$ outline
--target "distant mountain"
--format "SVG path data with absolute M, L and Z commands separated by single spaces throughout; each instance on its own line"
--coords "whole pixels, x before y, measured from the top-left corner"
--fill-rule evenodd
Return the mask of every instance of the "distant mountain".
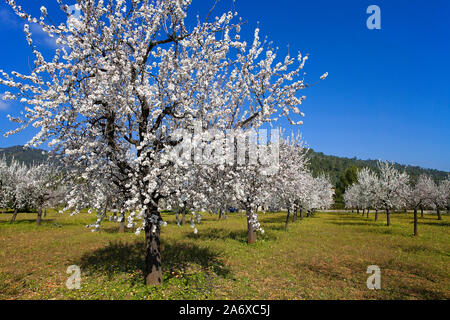
M 25 148 L 22 146 L 14 146 L 7 148 L 0 148 L 0 158 L 4 158 L 2 157 L 5 156 L 8 163 L 14 158 L 16 160 L 24 163 L 28 166 L 34 163 L 41 163 L 46 161 L 48 156 L 47 155 L 47 151 L 39 149 L 29 148 Z
M 310 168 L 314 175 L 318 175 L 324 173 L 329 176 L 333 185 L 335 185 L 345 170 L 351 166 L 355 166 L 360 168 L 367 167 L 377 170 L 377 160 L 362 160 L 355 158 L 348 158 L 326 155 L 321 152 L 316 152 L 311 149 L 308 152 L 310 160 Z M 13 146 L 15 147 L 4 148 L 0 148 L 0 157 L 6 156 L 8 162 L 13 158 L 26 164 L 29 165 L 33 163 L 41 163 L 47 159 L 48 152 L 40 149 L 26 148 L 19 146 Z M 444 180 L 450 172 L 441 171 L 433 169 L 426 169 L 416 166 L 412 166 L 399 164 L 395 164 L 396 168 L 402 171 L 405 170 L 412 178 L 414 180 L 423 173 L 431 176 L 436 181 Z
M 316 152 L 311 149 L 308 152 L 310 160 L 310 168 L 314 175 L 318 175 L 324 173 L 330 177 L 332 183 L 335 185 L 346 169 L 352 166 L 359 168 L 367 167 L 377 171 L 377 166 L 378 160 L 362 160 L 355 158 L 348 158 L 329 155 L 326 155 L 321 152 Z M 414 182 L 421 174 L 426 174 L 433 178 L 437 182 L 445 179 L 450 172 L 447 172 L 434 169 L 427 169 L 417 166 L 404 165 L 396 163 L 393 165 L 400 171 L 406 171 Z

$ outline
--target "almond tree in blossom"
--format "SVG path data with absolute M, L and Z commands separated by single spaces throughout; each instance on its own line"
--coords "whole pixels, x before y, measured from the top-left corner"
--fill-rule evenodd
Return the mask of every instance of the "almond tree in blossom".
M 438 220 L 442 220 L 441 209 L 446 207 L 448 208 L 450 188 L 450 183 L 448 178 L 444 180 L 443 180 L 438 184 L 433 183 L 429 195 L 429 201 L 431 204 L 436 210 Z
M 8 208 L 12 192 L 12 183 L 13 183 L 9 174 L 7 161 L 6 160 L 5 155 L 0 161 L 0 207 L 3 213 L 6 208 Z
M 408 204 L 414 211 L 414 236 L 418 236 L 418 223 L 417 210 L 425 205 L 429 199 L 430 195 L 433 190 L 434 184 L 433 180 L 429 176 L 425 175 L 421 175 L 418 179 L 417 183 L 414 187 L 410 187 L 409 193 L 407 199 Z
M 210 21 L 209 17 L 190 25 L 185 22 L 190 0 L 104 1 L 83 1 L 78 4 L 81 14 L 79 20 L 71 18 L 71 25 L 55 25 L 47 17 L 47 10 L 42 6 L 40 18 L 32 17 L 12 0 L 6 0 L 17 15 L 29 23 L 36 23 L 59 44 L 52 59 L 48 59 L 36 48 L 28 23 L 24 28 L 26 38 L 35 57 L 30 74 L 0 71 L 0 84 L 12 88 L 4 97 L 18 100 L 27 107 L 21 117 L 10 118 L 20 124 L 10 135 L 32 125 L 40 130 L 27 145 L 37 145 L 46 141 L 77 176 L 81 172 L 85 180 L 95 179 L 97 171 L 106 168 L 113 170 L 109 180 L 127 193 L 121 210 L 130 211 L 130 219 L 143 221 L 137 231 L 145 230 L 146 256 L 145 282 L 149 285 L 160 285 L 162 281 L 160 246 L 160 228 L 163 223 L 158 207 L 161 200 L 172 192 L 164 187 L 168 170 L 173 165 L 168 156 L 169 150 L 181 142 L 171 134 L 178 128 L 189 129 L 195 121 L 200 121 L 203 130 L 214 128 L 218 130 L 257 128 L 275 118 L 285 117 L 292 123 L 300 123 L 301 112 L 298 107 L 305 97 L 298 95 L 299 91 L 307 87 L 303 77 L 303 68 L 308 56 L 287 57 L 276 63 L 277 53 L 269 42 L 260 40 L 259 29 L 255 30 L 253 42 L 249 44 L 240 39 L 241 22 L 235 12 L 228 12 Z M 63 10 L 67 13 L 69 7 L 62 5 Z
M 368 168 L 363 168 L 357 172 L 357 182 L 359 185 L 359 194 L 358 199 L 359 205 L 363 210 L 363 215 L 365 210 L 367 210 L 367 217 L 369 217 L 369 208 L 375 208 L 376 212 L 376 220 L 377 218 L 377 213 L 379 204 L 377 203 L 377 199 L 376 195 L 379 184 L 377 176 Z
M 324 175 L 321 175 L 313 179 L 314 185 L 313 189 L 314 189 L 317 196 L 316 199 L 316 203 L 312 206 L 313 210 L 319 210 L 328 209 L 332 206 L 334 202 L 333 198 L 334 192 L 333 186 L 329 178 Z
M 232 172 L 234 176 L 233 184 L 234 188 L 234 196 L 241 207 L 244 208 L 247 219 L 247 224 L 248 244 L 256 243 L 258 231 L 264 234 L 264 231 L 261 227 L 258 217 L 258 207 L 265 203 L 267 194 L 266 189 L 270 180 L 268 176 L 265 173 L 263 168 L 256 164 L 253 165 L 248 164 L 240 166 L 237 166 Z
M 362 192 L 361 189 L 361 185 L 357 183 L 354 183 L 354 184 L 346 188 L 343 198 L 344 198 L 345 207 L 349 209 L 360 208 L 360 196 Z
M 295 219 L 298 208 L 298 204 L 299 192 L 303 186 L 307 183 L 305 176 L 307 173 L 307 164 L 308 164 L 305 150 L 302 145 L 302 141 L 300 136 L 293 136 L 289 138 L 281 141 L 279 151 L 280 163 L 277 171 L 270 180 L 272 181 L 269 182 L 272 186 L 271 192 L 278 196 L 282 204 L 287 210 L 285 229 L 288 230 L 289 219 L 292 212 L 295 211 L 294 218 Z
M 442 197 L 443 201 L 442 200 L 443 207 L 445 207 L 447 211 L 447 215 L 449 213 L 450 209 L 450 175 L 448 175 L 446 179 L 440 182 L 440 189 L 442 193 Z
M 28 197 L 32 202 L 32 206 L 38 210 L 36 221 L 36 225 L 40 226 L 43 212 L 50 203 L 57 195 L 57 190 L 60 179 L 60 173 L 56 167 L 57 166 L 47 163 L 42 163 L 44 164 L 33 165 L 26 174 L 26 178 L 28 182 L 28 188 L 26 188 L 29 193 Z
M 383 162 L 379 161 L 378 166 L 380 171 L 379 182 L 379 188 L 377 188 L 377 197 L 380 202 L 386 211 L 387 219 L 387 226 L 390 226 L 390 214 L 392 209 L 396 207 L 402 207 L 404 204 L 405 195 L 406 187 L 409 182 L 409 176 L 405 172 L 401 173 L 393 167 L 395 166 L 387 162 Z
M 4 205 L 6 205 L 14 210 L 10 223 L 14 222 L 19 211 L 32 207 L 32 200 L 30 196 L 32 191 L 30 184 L 29 175 L 27 175 L 28 169 L 25 165 L 13 159 L 2 175 L 2 188 L 4 200 Z

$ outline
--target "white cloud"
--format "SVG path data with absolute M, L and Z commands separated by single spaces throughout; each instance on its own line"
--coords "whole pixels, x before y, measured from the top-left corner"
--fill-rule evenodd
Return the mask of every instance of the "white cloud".
M 5 103 L 7 102 L 3 100 L 4 94 L 0 94 L 0 111 L 4 111 L 8 109 L 9 106 L 8 103 Z
M 48 35 L 42 28 L 39 24 L 32 23 L 30 26 L 31 31 L 33 40 L 37 41 L 37 43 L 51 48 L 57 48 L 58 46 L 56 42 L 56 38 L 53 38 Z
M 2 29 L 10 29 L 19 28 L 21 24 L 20 23 L 20 18 L 15 15 L 11 8 L 10 10 L 2 8 L 1 10 L 0 8 L 0 23 L 2 27 Z
M 8 107 L 8 104 L 3 101 L 0 101 L 0 111 L 4 111 L 8 109 L 9 105 Z
M 35 43 L 39 45 L 54 49 L 58 47 L 56 43 L 56 38 L 50 37 L 47 33 L 43 31 L 42 27 L 36 23 L 30 23 L 30 30 L 32 34 L 32 38 Z M 18 17 L 10 10 L 2 8 L 0 11 L 0 25 L 2 29 L 12 29 L 23 30 L 24 21 Z

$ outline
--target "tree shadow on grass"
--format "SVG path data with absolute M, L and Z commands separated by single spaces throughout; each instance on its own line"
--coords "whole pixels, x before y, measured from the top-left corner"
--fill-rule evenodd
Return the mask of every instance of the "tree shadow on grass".
M 247 230 L 232 231 L 224 229 L 214 228 L 208 228 L 210 229 L 201 230 L 196 234 L 190 233 L 185 236 L 190 239 L 215 240 L 226 240 L 230 239 L 238 242 L 243 244 L 247 244 L 248 239 L 248 235 Z M 263 237 L 265 241 L 276 240 L 276 237 L 271 237 L 266 235 L 262 236 L 258 233 L 258 237 L 262 237 Z M 263 229 L 272 230 L 277 230 L 277 227 L 271 227 L 263 225 Z
M 196 234 L 192 233 L 186 234 L 187 238 L 193 239 L 214 240 L 223 240 L 230 239 L 238 241 L 238 242 L 247 243 L 247 230 L 237 231 L 232 231 L 224 229 L 214 228 L 208 228 L 200 231 Z
M 116 242 L 111 242 L 105 247 L 83 255 L 77 263 L 84 271 L 91 274 L 102 273 L 107 273 L 110 278 L 115 274 L 120 273 L 126 273 L 135 274 L 134 281 L 141 282 L 142 278 L 141 276 L 145 269 L 145 246 L 142 240 L 130 243 Z M 201 269 L 211 271 L 220 277 L 225 277 L 229 275 L 230 269 L 223 264 L 219 258 L 219 254 L 209 249 L 193 244 L 179 243 L 169 243 L 162 241 L 161 246 L 161 258 L 164 275 L 167 280 L 175 276 L 173 274 L 182 272 L 187 269 L 190 265 L 194 264 L 198 265 Z
M 448 222 L 440 221 L 436 219 L 436 222 L 421 222 L 419 219 L 419 225 L 423 225 L 436 226 L 448 227 L 450 226 L 450 222 Z
M 448 295 L 444 292 L 435 291 L 421 287 L 420 286 L 411 284 L 412 285 L 400 285 L 394 290 L 399 293 L 399 297 L 396 299 L 405 299 L 405 295 L 408 298 L 413 297 L 426 300 L 444 300 L 449 299 Z
M 111 226 L 103 227 L 101 228 L 101 232 L 104 232 L 112 234 L 119 234 L 119 229 L 120 227 L 118 223 L 116 226 Z M 132 233 L 134 234 L 136 230 L 135 228 L 129 228 L 125 227 L 124 232 L 125 233 Z
M 20 218 L 11 223 L 10 220 L 4 221 L 0 221 L 0 225 L 4 225 L 27 224 L 35 224 L 36 222 L 36 218 L 32 219 L 20 219 Z M 55 219 L 49 219 L 43 218 L 41 221 L 41 225 L 49 224 L 53 223 Z
M 371 226 L 380 227 L 387 227 L 386 225 L 375 223 L 374 221 L 360 222 L 336 222 L 332 221 L 331 224 L 343 226 L 368 226 L 373 227 Z
M 265 230 L 280 231 L 286 231 L 285 224 L 285 223 L 277 225 L 273 224 L 267 224 L 263 225 L 263 229 Z M 289 223 L 289 227 L 290 227 L 296 224 L 293 223 Z
M 426 253 L 436 255 L 440 255 L 450 257 L 450 253 L 439 250 L 429 246 L 423 245 L 418 245 L 415 244 L 411 245 L 399 245 L 398 248 L 399 248 L 404 252 L 416 254 L 419 253 Z
M 260 215 L 259 220 L 262 223 L 260 224 L 275 223 L 285 223 L 286 217 L 286 215 L 282 216 L 278 216 L 266 217 L 268 216 L 261 217 Z M 292 216 L 289 218 L 292 219 Z
M 285 214 L 281 216 L 271 217 L 259 217 L 259 222 L 260 220 L 261 224 L 275 223 L 283 224 L 284 225 L 286 221 L 286 214 Z M 307 217 L 305 213 L 302 219 L 300 217 L 299 213 L 297 216 L 297 220 L 296 222 L 306 221 L 310 219 L 318 218 L 321 216 L 313 216 Z M 289 218 L 289 223 L 293 223 L 293 214 L 291 214 Z M 341 220 L 343 219 L 338 219 Z

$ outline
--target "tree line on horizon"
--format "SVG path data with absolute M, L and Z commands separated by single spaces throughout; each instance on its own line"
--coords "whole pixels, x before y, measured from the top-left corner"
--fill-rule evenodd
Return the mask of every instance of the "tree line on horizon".
M 310 160 L 308 164 L 311 171 L 314 176 L 326 175 L 335 188 L 334 204 L 334 208 L 343 210 L 344 206 L 343 196 L 345 189 L 357 181 L 357 170 L 367 167 L 378 173 L 377 160 L 363 160 L 355 158 L 348 158 L 329 155 L 309 149 L 308 156 Z M 6 148 L 0 148 L 0 157 L 5 156 L 8 163 L 13 159 L 24 163 L 27 167 L 33 164 L 46 162 L 48 159 L 47 151 L 41 149 L 31 148 L 25 148 L 22 146 L 14 146 Z M 400 171 L 406 171 L 414 183 L 420 175 L 425 174 L 433 179 L 435 184 L 447 178 L 448 172 L 432 169 L 423 168 L 418 166 L 412 166 L 394 163 L 394 168 Z
M 368 168 L 379 174 L 378 160 L 363 160 L 355 158 L 348 158 L 329 155 L 326 155 L 321 152 L 317 152 L 310 148 L 308 154 L 310 159 L 309 163 L 311 172 L 315 175 L 320 175 L 324 174 L 328 176 L 331 183 L 335 186 L 334 209 L 344 209 L 344 203 L 343 195 L 346 189 L 357 181 L 357 172 L 363 168 Z M 436 183 L 446 179 L 449 173 L 444 171 L 416 166 L 405 165 L 397 163 L 392 163 L 395 169 L 402 172 L 405 171 L 409 176 L 414 185 L 420 176 L 424 174 L 430 177 Z

